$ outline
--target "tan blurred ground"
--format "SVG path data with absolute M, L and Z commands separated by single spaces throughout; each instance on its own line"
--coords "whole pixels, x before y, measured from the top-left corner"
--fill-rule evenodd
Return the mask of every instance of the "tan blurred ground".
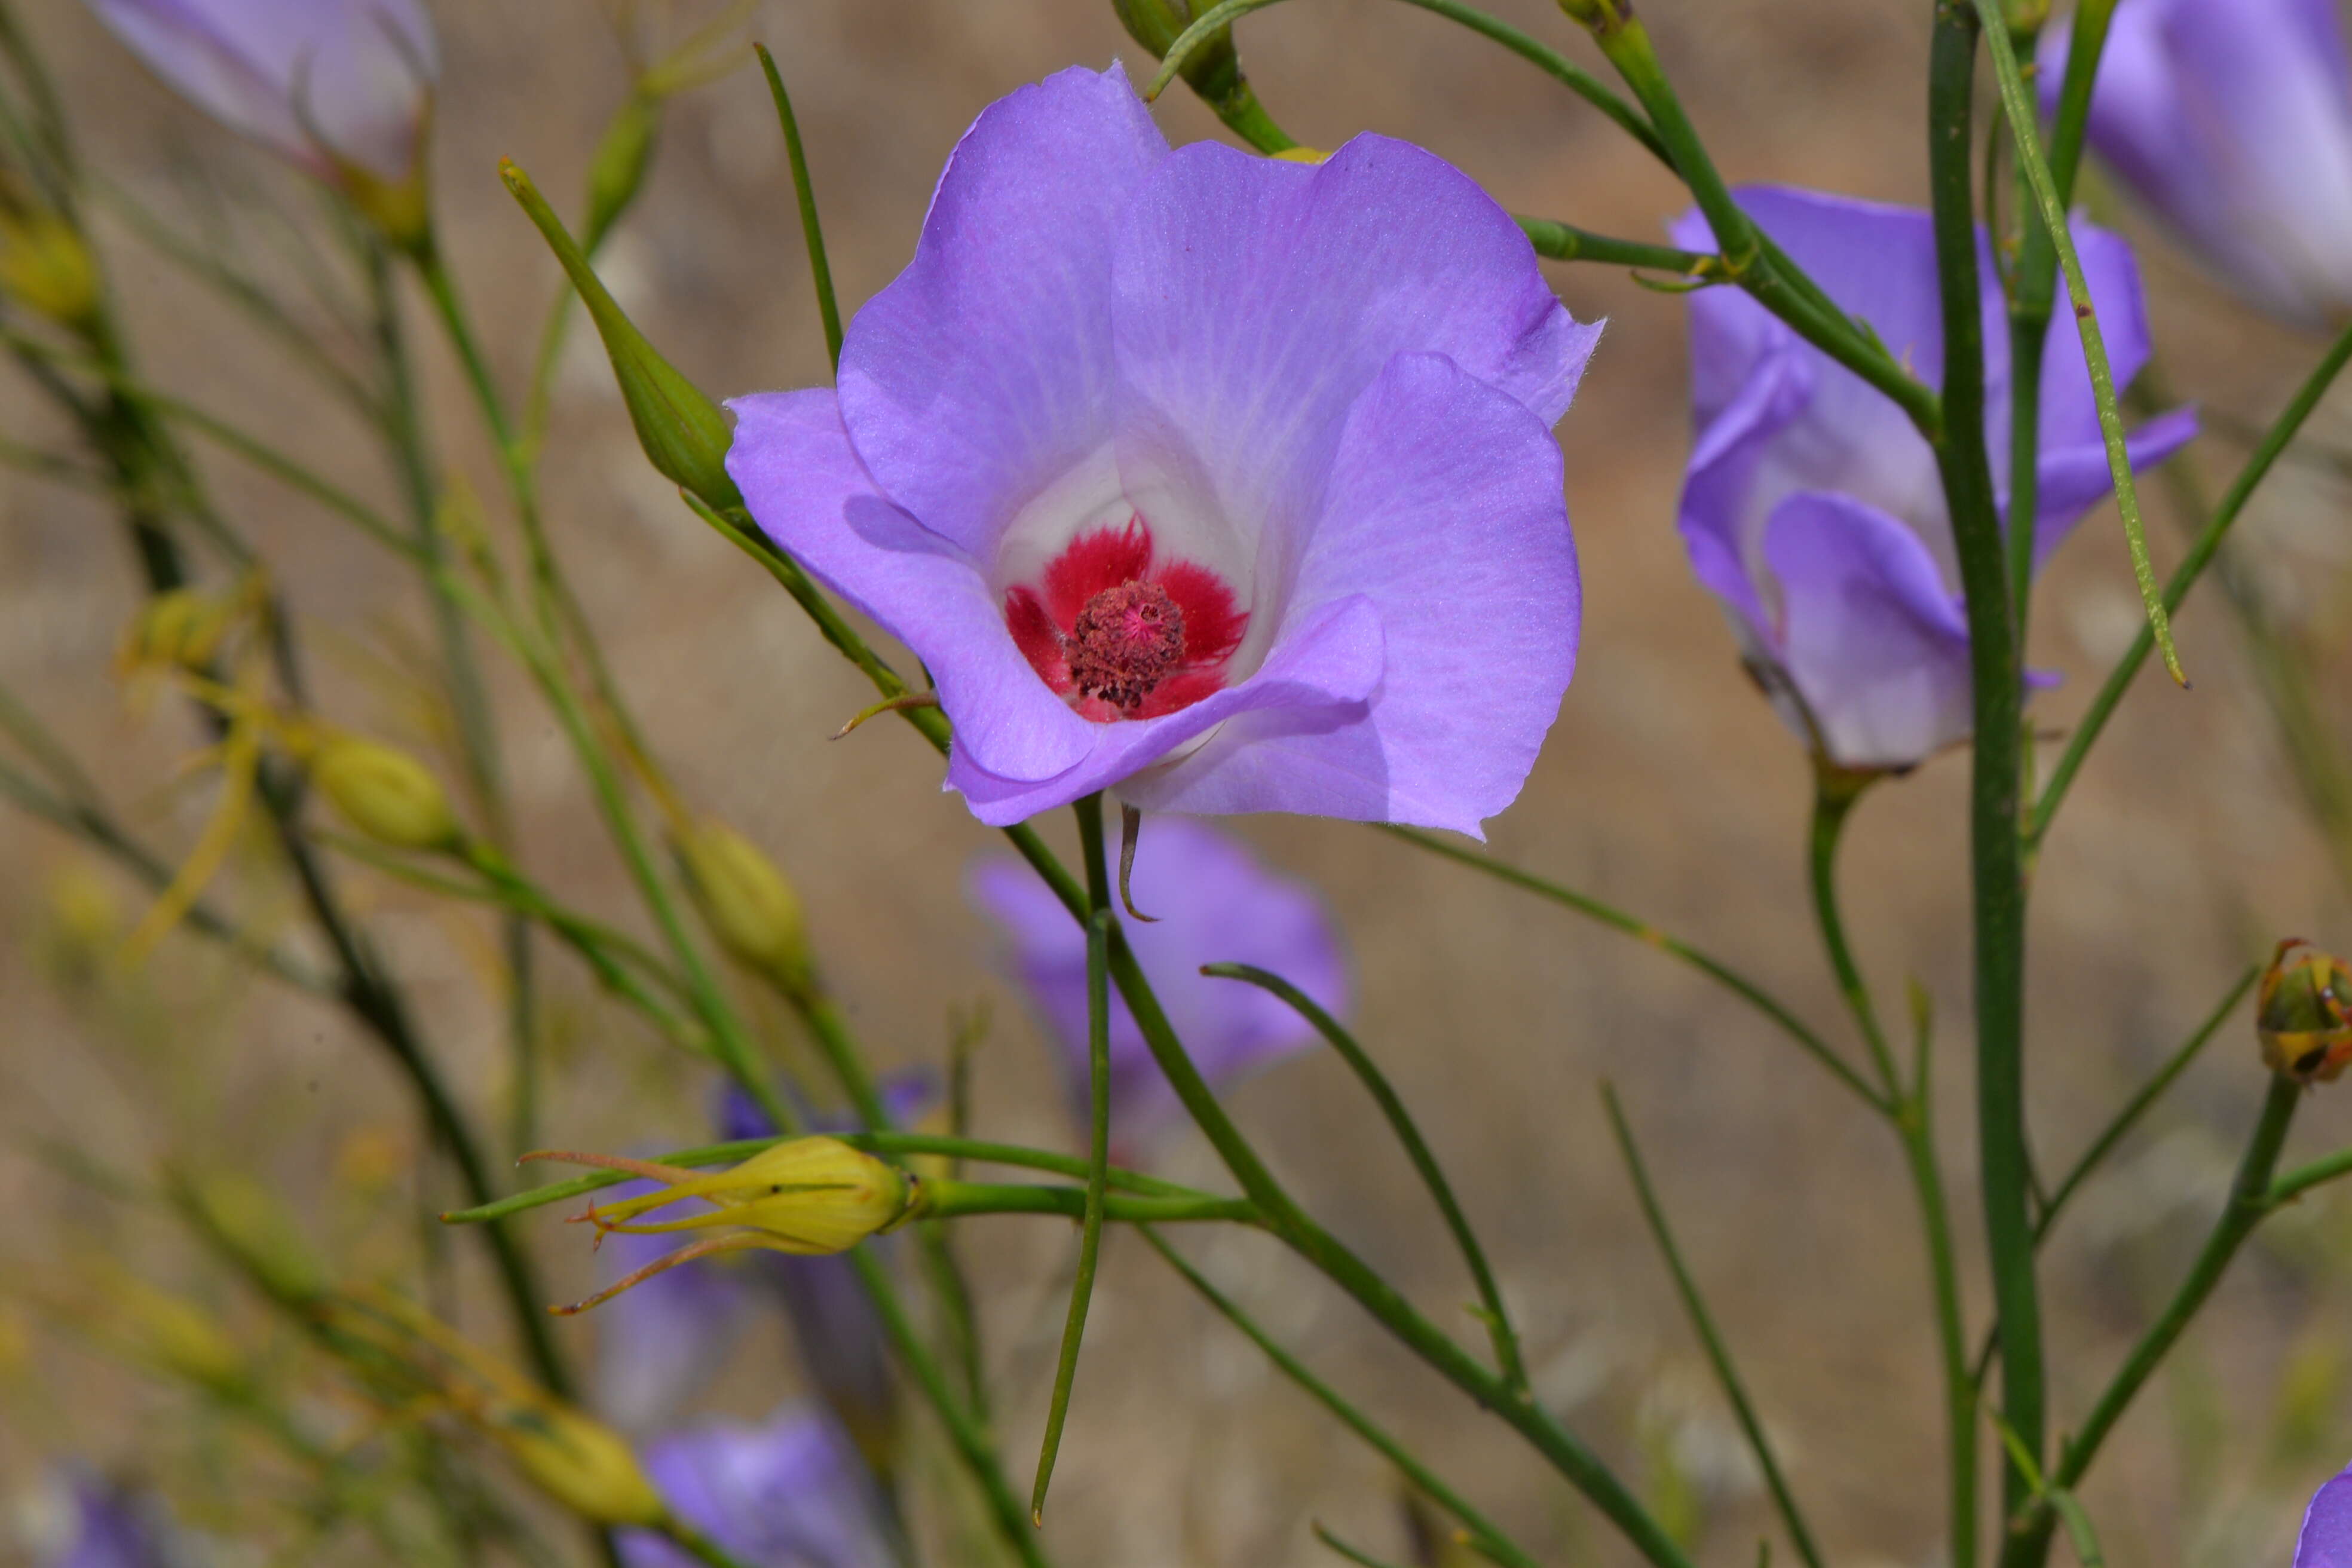
M 1922 1259 L 1894 1143 L 1749 1014 L 1654 953 L 1359 826 L 1260 820 L 1242 831 L 1330 897 L 1358 952 L 1362 1037 L 1390 1067 L 1496 1253 L 1549 1393 L 1638 1485 L 1655 1486 L 1662 1451 L 1700 1489 L 1706 1561 L 1748 1563 L 1769 1525 L 1607 1142 L 1596 1086 L 1618 1084 L 1693 1258 L 1838 1563 L 1937 1562 L 1942 1459 Z M 583 353 L 564 374 L 547 481 L 553 523 L 625 688 L 690 794 L 754 833 L 797 879 L 856 1024 L 890 1061 L 937 1060 L 952 1004 L 997 997 L 978 1115 L 986 1133 L 1068 1143 L 1037 1038 L 992 967 L 960 879 L 992 838 L 937 789 L 938 762 L 890 726 L 823 743 L 866 693 L 771 584 L 700 529 L 641 463 L 601 368 Z M 1670 522 L 1687 433 L 1681 307 L 1606 268 L 1554 269 L 1574 313 L 1612 321 L 1562 437 L 1590 605 L 1579 678 L 1523 799 L 1492 831 L 1498 856 L 1606 896 L 1742 963 L 1848 1046 L 1802 904 L 1803 758 L 1738 673 L 1717 609 L 1691 580 Z M 2144 686 L 2084 775 L 2038 874 L 2032 994 L 2033 1125 L 2045 1167 L 2059 1166 L 2271 937 L 2352 938 L 2218 605 L 2198 601 L 2179 621 L 2195 693 Z M 287 1192 L 327 1235 L 362 1205 L 327 1194 L 356 1133 L 415 1142 L 396 1087 L 338 1017 L 240 984 L 183 953 L 144 992 L 69 1000 L 43 973 L 50 879 L 79 854 L 50 831 L 0 813 L 0 1269 L 16 1274 L 93 1248 L 156 1258 L 159 1231 L 62 1184 L 34 1152 L 57 1139 L 131 1170 L 170 1150 L 245 1168 Z M 1318 1563 L 1310 1518 L 1385 1553 L 1404 1551 L 1383 1468 L 1188 1298 L 1131 1237 L 1113 1237 L 1046 1538 L 1065 1565 Z M 2304 1495 L 2352 1452 L 2344 1359 L 2346 1216 L 2323 1200 L 2252 1247 L 2170 1375 L 2148 1389 L 2086 1495 L 2117 1564 L 2281 1563 Z M 1371 0 L 1300 0 L 1244 24 L 1244 58 L 1270 109 L 1302 141 L 1328 147 L 1365 126 L 1419 141 L 1460 162 L 1515 209 L 1649 237 L 1680 208 L 1669 180 L 1593 112 L 1527 66 L 1423 13 Z M 794 84 L 845 303 L 864 300 L 903 263 L 945 151 L 986 101 L 1066 63 L 1137 58 L 1102 4 L 771 3 L 758 26 Z M 727 392 L 814 384 L 825 373 L 778 139 L 757 77 L 741 71 L 676 105 L 654 177 L 607 268 L 649 333 L 706 387 Z M 1922 202 L 1925 0 L 1655 0 L 1646 19 L 1727 173 Z M 514 384 L 556 273 L 491 173 L 501 153 L 567 194 L 625 80 L 611 40 L 579 0 L 449 4 L 436 170 L 448 247 Z M 193 740 L 176 710 L 130 715 L 105 674 L 132 573 L 101 510 L 12 476 L 0 479 L 0 674 L 75 742 L 156 837 L 184 846 L 205 797 L 156 805 L 161 770 Z M 2241 1023 L 2159 1110 L 2048 1256 L 2059 1420 L 2076 1419 L 2192 1247 L 2261 1089 Z M 1964 763 L 1947 758 L 1866 804 L 1845 877 L 1863 958 L 1891 1012 L 1909 974 L 1937 997 L 1945 1158 L 1982 1330 L 1967 1040 Z M 1349 1305 L 1255 1241 L 1219 1237 L 1197 1255 L 1549 1561 L 1623 1561 L 1606 1527 L 1496 1426 L 1389 1348 Z M 1312 1208 L 1466 1338 L 1468 1287 L 1409 1171 L 1336 1062 L 1293 1063 L 1238 1096 L 1245 1121 Z M 124 237 L 114 258 L 152 380 L 226 411 L 373 494 L 390 493 L 358 431 L 296 385 L 270 350 Z M 403 734 L 355 651 L 419 620 L 413 587 L 313 509 L 208 456 L 217 491 L 282 566 L 343 718 Z M 299 213 L 300 192 L 160 90 L 68 0 L 32 0 L 30 22 L 64 77 L 94 164 L 153 200 L 200 164 Z M 705 1079 L 600 1003 L 575 967 L 546 961 L 569 1033 L 545 1122 L 553 1140 L 593 1148 L 695 1137 Z M 44 1339 L 0 1417 L 0 1478 L 29 1486 L 46 1452 L 172 1470 L 194 1441 L 175 1401 Z M 2236 312 L 2157 242 L 2145 247 L 2161 352 L 2184 395 L 2266 418 L 2317 351 Z M 975 1232 L 1015 1475 L 1028 1473 L 1071 1241 L 1058 1226 L 1000 1219 Z M 617 913 L 629 900 L 555 728 L 509 669 L 499 681 L 530 867 L 584 903 Z M 470 1101 L 497 1092 L 499 1020 L 479 983 L 488 939 L 356 874 Z M 2119 531 L 2096 515 L 2036 596 L 2035 661 L 2067 674 L 2039 716 L 2067 723 L 2134 626 Z M 2255 508 L 2244 533 L 2304 613 L 2335 625 L 2344 587 L 2343 490 L 2294 468 Z M 495 479 L 438 347 L 429 354 L 444 444 L 491 497 Z M 755 1412 L 787 1385 L 782 1335 L 760 1342 L 724 1404 Z M 2352 1134 L 2342 1094 L 2316 1098 L 2291 1149 L 2316 1152 Z M 530 1232 L 558 1288 L 586 1278 L 585 1255 L 550 1224 Z M 1495 9 L 1588 58 L 1549 6 L 1497 0 Z M 1219 132 L 1175 92 L 1160 120 L 1180 140 Z M 1205 1152 L 1176 1149 L 1170 1167 L 1211 1181 Z M 2195 450 L 2216 478 L 2237 451 L 2210 439 Z

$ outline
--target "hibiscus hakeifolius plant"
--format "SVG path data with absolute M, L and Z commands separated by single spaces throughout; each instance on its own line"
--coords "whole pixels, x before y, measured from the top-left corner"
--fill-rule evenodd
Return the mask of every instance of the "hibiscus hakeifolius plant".
M 984 823 L 1003 826 L 1106 788 L 1137 807 L 1205 813 L 1282 811 L 1447 827 L 1472 833 L 1517 796 L 1570 677 L 1580 626 L 1580 584 L 1552 426 L 1565 412 L 1600 328 L 1574 321 L 1550 292 L 1517 224 L 1465 175 L 1420 148 L 1366 133 L 1318 164 L 1265 160 L 1207 142 L 1171 150 L 1120 69 L 1065 71 L 986 109 L 949 159 L 910 266 L 858 312 L 843 342 L 837 388 L 740 397 L 729 469 L 765 531 L 922 658 L 955 734 L 946 779 Z

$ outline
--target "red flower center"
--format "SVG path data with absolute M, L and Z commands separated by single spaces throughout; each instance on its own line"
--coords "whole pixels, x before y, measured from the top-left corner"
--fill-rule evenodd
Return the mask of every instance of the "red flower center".
M 1248 615 L 1237 608 L 1232 590 L 1217 574 L 1192 563 L 1158 559 L 1149 526 L 1137 515 L 1120 528 L 1101 528 L 1078 535 L 1045 566 L 1039 584 L 1013 586 L 1003 600 L 1008 628 L 1031 668 L 1082 716 L 1101 722 L 1160 717 L 1189 706 L 1225 686 L 1228 665 L 1247 627 Z

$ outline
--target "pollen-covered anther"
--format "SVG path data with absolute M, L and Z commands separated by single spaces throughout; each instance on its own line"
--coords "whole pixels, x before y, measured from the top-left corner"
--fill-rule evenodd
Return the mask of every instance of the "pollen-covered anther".
M 1105 700 L 1124 710 L 1136 709 L 1182 661 L 1186 646 L 1183 613 L 1167 590 L 1154 582 L 1129 581 L 1094 595 L 1078 613 L 1065 644 L 1071 678 L 1080 693 Z

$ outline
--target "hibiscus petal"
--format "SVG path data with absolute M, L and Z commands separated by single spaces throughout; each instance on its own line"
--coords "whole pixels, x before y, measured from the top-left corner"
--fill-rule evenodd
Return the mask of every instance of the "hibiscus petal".
M 1936 563 L 1916 534 L 1898 521 L 1846 496 L 1802 492 L 1782 500 L 1766 530 L 1765 554 L 1783 593 L 1778 654 L 1833 760 L 1848 766 L 1908 766 L 1969 732 L 1973 712 L 1969 647 L 1963 611 L 1943 583 Z
M 1030 781 L 1056 777 L 1087 755 L 1096 730 L 1050 690 L 1024 657 L 1006 625 L 1003 605 L 969 557 L 883 499 L 852 448 L 833 393 L 817 390 L 747 396 L 730 402 L 739 422 L 727 465 L 759 526 L 816 575 L 911 647 L 935 676 L 941 706 L 955 727 L 956 749 L 1005 779 Z
M 1276 571 L 1286 566 L 1280 530 L 1307 517 L 1351 405 L 1397 353 L 1437 351 L 1527 405 L 1546 426 L 1564 414 L 1601 328 L 1573 321 L 1542 279 L 1530 244 L 1509 216 L 1465 174 L 1424 150 L 1364 133 L 1316 166 L 1259 159 L 1212 142 L 1184 146 L 1159 164 L 1122 218 L 1113 255 L 1116 352 L 1130 406 L 1120 412 L 1120 461 L 1130 496 L 1150 492 L 1152 477 L 1134 469 L 1166 466 L 1165 447 L 1179 447 L 1213 487 L 1224 517 L 1265 526 Z M 1174 553 L 1216 563 L 1221 555 L 1189 540 L 1162 538 Z
M 2305 1517 L 2293 1560 L 2293 1568 L 2352 1568 L 2352 1469 L 2348 1469 L 2325 1483 L 2314 1496 Z
M 1360 595 L 1376 605 L 1387 650 L 1385 679 L 1362 715 L 1268 710 L 1236 718 L 1204 746 L 1166 771 L 1121 784 L 1121 796 L 1151 809 L 1215 812 L 1282 811 L 1447 827 L 1471 834 L 1515 798 L 1556 715 L 1573 668 L 1580 618 L 1580 581 L 1565 504 L 1559 451 L 1542 421 L 1517 402 L 1438 354 L 1398 354 L 1349 414 L 1292 593 L 1290 616 L 1317 613 L 1339 596 Z
M 884 492 L 930 529 L 985 560 L 996 536 L 1021 505 L 1108 441 L 1111 400 L 1110 255 L 1116 216 L 1168 149 L 1118 66 L 1100 74 L 1076 68 L 1014 92 L 986 109 L 957 146 L 941 177 L 911 264 L 858 312 L 845 339 L 838 380 L 843 414 L 859 456 Z
M 1041 782 L 1003 777 L 991 773 L 960 742 L 950 753 L 946 786 L 962 793 L 976 817 L 987 826 L 1003 826 L 1126 780 L 1235 717 L 1266 711 L 1292 715 L 1297 721 L 1329 726 L 1349 722 L 1381 684 L 1384 657 L 1381 617 L 1370 600 L 1360 595 L 1326 603 L 1287 630 L 1264 666 L 1247 679 L 1165 717 L 1087 726 L 1093 735 L 1093 749 L 1069 771 Z

